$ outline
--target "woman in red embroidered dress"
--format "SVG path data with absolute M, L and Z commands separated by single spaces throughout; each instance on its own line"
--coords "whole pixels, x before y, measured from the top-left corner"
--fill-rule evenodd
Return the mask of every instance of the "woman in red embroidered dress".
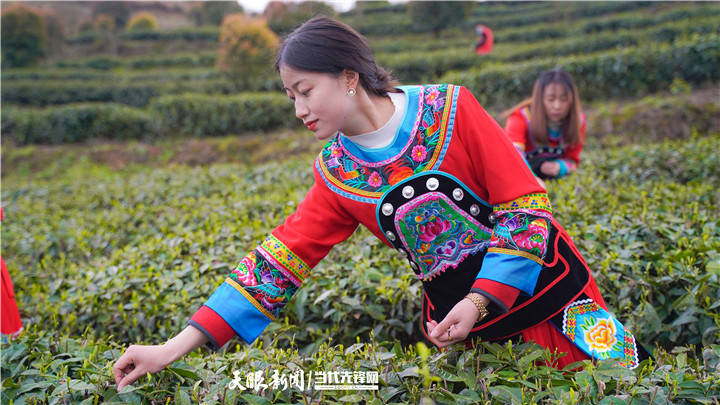
M 566 354 L 555 363 L 559 367 L 590 357 L 615 358 L 628 367 L 636 366 L 639 359 L 633 336 L 608 312 L 587 267 L 568 236 L 554 220 L 547 195 L 497 123 L 482 108 L 467 89 L 449 84 L 396 87 L 388 73 L 376 64 L 365 39 L 348 25 L 320 16 L 305 23 L 284 40 L 276 64 L 287 95 L 294 103 L 296 115 L 318 139 L 328 141 L 313 164 L 315 182 L 298 208 L 244 259 L 191 318 L 185 330 L 161 346 L 131 345 L 112 367 L 119 389 L 148 372 L 156 372 L 204 343 L 217 350 L 235 336 L 250 344 L 281 311 L 309 273 L 334 245 L 346 240 L 361 223 L 386 244 L 404 254 L 423 286 L 421 330 L 439 348 L 475 337 L 493 340 L 521 337 Z
M 582 111 L 578 90 L 571 76 L 564 70 L 558 68 L 543 72 L 534 84 L 532 96 L 502 114 L 507 117 L 505 131 L 522 156 L 526 158 L 536 176 L 542 179 L 561 178 L 575 171 L 580 162 L 580 155 L 585 139 L 586 119 Z
M 23 329 L 21 319 L 15 298 L 14 287 L 5 263 L 0 255 L 0 264 L 1 300 L 0 304 L 1 308 L 1 318 L 0 325 L 2 341 L 5 342 L 11 340 L 19 334 Z M 3 212 L 0 206 L 0 222 L 3 218 Z

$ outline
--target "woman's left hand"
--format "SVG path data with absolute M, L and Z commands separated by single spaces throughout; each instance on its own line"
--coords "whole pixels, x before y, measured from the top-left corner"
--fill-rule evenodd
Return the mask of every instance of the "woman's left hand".
M 555 177 L 559 174 L 560 168 L 560 164 L 556 161 L 547 161 L 542 163 L 540 167 L 540 171 L 546 175 L 553 177 Z
M 440 348 L 459 342 L 464 341 L 468 335 L 479 315 L 479 311 L 473 302 L 468 299 L 462 299 L 457 303 L 440 323 L 434 321 L 426 323 L 429 338 L 433 344 Z

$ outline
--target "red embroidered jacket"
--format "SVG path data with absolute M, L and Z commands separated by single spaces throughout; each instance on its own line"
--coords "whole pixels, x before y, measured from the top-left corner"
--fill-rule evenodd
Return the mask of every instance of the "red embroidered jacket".
M 246 342 L 252 342 L 279 313 L 312 269 L 334 245 L 346 240 L 361 223 L 385 243 L 389 245 L 379 227 L 376 217 L 377 204 L 384 192 L 403 179 L 426 170 L 438 170 L 453 176 L 494 207 L 499 218 L 483 263 L 473 287 L 481 288 L 499 308 L 510 308 L 520 292 L 532 294 L 547 240 L 547 221 L 551 220 L 551 210 L 545 192 L 500 127 L 484 110 L 466 88 L 451 85 L 401 86 L 407 97 L 406 114 L 394 140 L 389 146 L 376 150 L 362 149 L 341 134 L 331 139 L 318 156 L 313 167 L 315 182 L 298 208 L 253 251 L 248 254 L 208 300 L 193 316 L 189 323 L 206 333 L 213 348 L 220 348 L 236 333 Z M 518 211 L 542 219 L 533 223 L 535 229 L 509 233 L 507 224 Z M 532 248 L 526 246 L 529 240 L 535 241 Z
M 533 151 L 539 146 L 550 146 L 555 147 L 562 146 L 562 134 L 555 134 L 559 136 L 554 138 L 551 132 L 548 145 L 536 145 L 530 133 L 530 113 L 528 107 L 516 109 L 508 118 L 505 127 L 505 131 L 518 151 L 524 156 Z M 575 145 L 563 147 L 564 151 L 559 157 L 558 161 L 564 166 L 565 170 L 561 169 L 561 173 L 558 177 L 575 171 L 580 162 L 580 154 L 584 144 L 586 129 L 586 119 L 584 114 L 581 114 L 581 122 L 580 141 Z

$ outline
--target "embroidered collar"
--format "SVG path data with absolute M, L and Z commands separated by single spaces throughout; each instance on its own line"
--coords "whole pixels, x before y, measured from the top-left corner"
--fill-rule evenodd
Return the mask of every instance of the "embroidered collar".
M 408 95 L 405 116 L 393 142 L 385 148 L 374 150 L 363 150 L 351 142 L 344 141 L 340 134 L 332 138 L 321 151 L 314 164 L 329 188 L 339 194 L 358 201 L 376 203 L 385 191 L 394 184 L 416 173 L 437 168 L 442 162 L 451 137 L 459 88 L 451 84 L 421 86 L 404 86 L 399 88 Z

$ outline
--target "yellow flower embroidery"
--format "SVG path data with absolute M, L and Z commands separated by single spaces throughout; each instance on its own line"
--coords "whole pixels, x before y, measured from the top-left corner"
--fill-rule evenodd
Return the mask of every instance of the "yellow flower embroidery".
M 590 350 L 602 353 L 611 350 L 612 346 L 617 342 L 615 335 L 616 331 L 615 325 L 612 319 L 608 318 L 609 319 L 600 319 L 597 324 L 592 327 L 589 331 L 585 332 L 584 337 L 585 341 L 588 345 Z

